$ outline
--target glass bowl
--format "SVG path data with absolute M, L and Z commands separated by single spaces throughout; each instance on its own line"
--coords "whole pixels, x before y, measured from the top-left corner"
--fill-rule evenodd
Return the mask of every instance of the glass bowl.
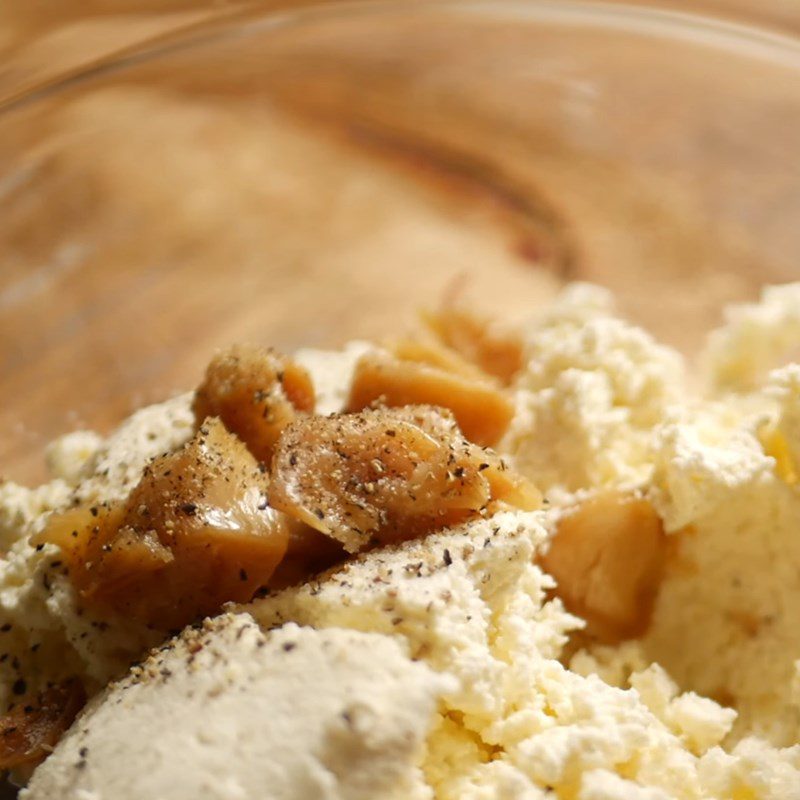
M 4 476 L 28 483 L 43 478 L 43 442 L 79 426 L 107 429 L 135 407 L 195 384 L 212 349 L 238 339 L 266 342 L 285 349 L 388 334 L 413 321 L 415 310 L 457 294 L 490 312 L 514 318 L 529 313 L 570 280 L 592 280 L 618 292 L 622 311 L 677 347 L 692 351 L 725 302 L 753 297 L 762 284 L 790 280 L 800 275 L 800 171 L 796 138 L 800 125 L 800 48 L 794 38 L 683 13 L 594 2 L 494 2 L 360 3 L 241 15 L 146 44 L 17 98 L 0 109 L 0 307 L 0 465 Z

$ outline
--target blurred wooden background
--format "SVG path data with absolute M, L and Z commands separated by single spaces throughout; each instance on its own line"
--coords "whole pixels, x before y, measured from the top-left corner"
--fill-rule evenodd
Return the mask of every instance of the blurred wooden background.
M 664 200 L 660 184 L 625 183 L 610 165 L 566 151 L 559 142 L 537 142 L 546 158 L 525 174 L 526 121 L 521 113 L 518 130 L 479 129 L 463 109 L 454 109 L 452 130 L 438 131 L 438 107 L 431 105 L 401 130 L 392 107 L 376 103 L 364 129 L 337 129 L 355 73 L 380 59 L 364 41 L 364 62 L 353 49 L 327 53 L 308 74 L 298 77 L 314 46 L 291 43 L 270 55 L 275 75 L 270 97 L 282 118 L 249 104 L 246 87 L 209 117 L 188 88 L 186 106 L 170 105 L 155 91 L 108 92 L 31 120 L 30 127 L 0 140 L 0 172 L 20 152 L 47 153 L 57 130 L 59 146 L 94 130 L 87 144 L 29 170 L 2 220 L 8 232 L 0 252 L 0 476 L 32 483 L 43 478 L 42 447 L 51 437 L 80 426 L 108 429 L 137 406 L 194 385 L 212 348 L 237 339 L 265 340 L 284 348 L 385 334 L 464 278 L 486 310 L 517 316 L 551 297 L 567 278 L 603 282 L 621 293 L 624 311 L 678 347 L 690 350 L 727 300 L 754 296 L 761 282 L 796 278 L 796 267 L 774 258 L 770 273 L 751 243 L 711 241 L 679 191 Z M 201 2 L 194 0 L 22 0 L 0 4 L 0 101 L 141 42 L 249 7 L 294 8 L 314 0 L 273 0 L 269 3 Z M 752 20 L 778 31 L 800 31 L 798 0 L 674 0 L 669 7 L 712 13 L 734 21 Z M 106 228 L 132 215 L 132 225 L 148 233 L 146 241 L 81 255 L 74 243 L 97 240 Z M 448 153 L 502 151 L 495 158 L 518 183 L 486 174 L 483 161 L 447 164 Z M 756 214 L 765 214 L 797 185 L 764 188 L 752 199 Z M 403 73 L 374 76 L 374 96 L 392 98 L 405 89 Z M 441 134 L 442 151 L 413 149 L 416 124 Z M 678 118 L 654 119 L 652 132 L 667 153 Z M 448 60 L 422 34 L 419 55 L 440 71 Z M 208 231 L 227 217 L 235 229 L 224 241 L 209 243 Z M 701 184 L 714 169 L 714 150 L 692 178 Z M 756 111 L 742 86 L 745 125 Z M 556 183 L 566 191 L 551 207 L 547 189 Z M 194 181 L 212 189 L 186 197 L 185 188 Z M 786 135 L 796 137 L 797 126 L 781 116 Z M 641 279 L 642 252 L 649 255 L 647 281 Z M 776 238 L 763 248 L 792 251 Z M 269 263 L 251 257 L 268 249 Z M 643 54 L 632 49 L 629 69 Z M 671 76 L 661 69 L 665 93 Z M 516 102 L 510 86 L 505 108 Z

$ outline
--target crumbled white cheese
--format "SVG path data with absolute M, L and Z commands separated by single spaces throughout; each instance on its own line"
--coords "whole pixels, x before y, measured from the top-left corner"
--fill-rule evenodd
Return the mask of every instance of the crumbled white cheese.
M 73 486 L 59 478 L 35 488 L 28 488 L 9 481 L 0 481 L 0 552 L 7 553 L 16 542 L 30 534 L 33 530 L 41 526 L 49 513 L 54 509 L 64 507 L 69 501 Z M 0 561 L 0 572 L 2 569 L 2 561 Z
M 757 388 L 769 371 L 788 362 L 800 361 L 800 283 L 764 287 L 759 302 L 732 306 L 725 310 L 725 323 L 709 336 L 704 358 L 706 370 L 712 386 L 719 390 L 749 391 Z
M 800 364 L 791 364 L 770 373 L 764 391 L 765 398 L 774 401 L 777 406 L 773 419 L 774 429 L 786 450 L 773 454 L 781 460 L 776 466 L 779 475 L 791 483 L 800 481 Z
M 800 487 L 790 486 L 777 474 L 775 460 L 766 454 L 755 432 L 758 421 L 744 416 L 737 420 L 723 404 L 708 404 L 701 410 L 690 411 L 661 429 L 651 496 L 671 537 L 671 555 L 649 630 L 640 643 L 645 659 L 660 663 L 682 686 L 733 705 L 740 712 L 735 735 L 758 733 L 779 746 L 800 742 L 800 709 L 791 697 L 791 686 L 800 649 L 800 572 L 800 537 L 796 534 L 800 511 Z
M 439 721 L 431 733 L 423 768 L 436 798 L 468 800 L 492 797 L 540 797 L 554 789 L 558 796 L 636 798 L 642 797 L 707 798 L 702 766 L 706 754 L 725 737 L 736 714 L 692 693 L 680 694 L 661 670 L 640 674 L 634 679 L 643 690 L 613 688 L 594 675 L 582 676 L 563 667 L 557 660 L 569 630 L 577 624 L 556 601 L 545 599 L 552 582 L 532 562 L 532 554 L 545 538 L 545 514 L 507 513 L 417 542 L 366 555 L 321 580 L 254 603 L 250 612 L 266 628 L 291 620 L 317 628 L 346 627 L 398 637 L 413 657 L 458 680 L 458 688 L 444 693 Z M 778 800 L 779 795 L 766 791 L 757 796 Z M 751 769 L 737 765 L 749 781 Z
M 547 491 L 553 510 L 531 514 L 504 513 L 413 542 L 364 555 L 316 581 L 268 597 L 245 608 L 268 633 L 267 660 L 251 659 L 233 642 L 203 677 L 191 673 L 171 684 L 129 679 L 97 700 L 33 780 L 31 798 L 59 796 L 96 800 L 116 797 L 119 764 L 155 765 L 134 796 L 174 796 L 185 766 L 191 797 L 246 798 L 258 793 L 241 776 L 283 775 L 286 797 L 390 798 L 393 785 L 377 783 L 385 773 L 408 797 L 441 800 L 677 800 L 800 800 L 800 535 L 800 366 L 785 367 L 762 379 L 800 344 L 800 284 L 766 291 L 761 305 L 740 308 L 711 339 L 712 383 L 737 392 L 705 399 L 688 395 L 679 358 L 643 332 L 613 317 L 609 295 L 590 286 L 573 287 L 527 329 L 528 362 L 515 388 L 518 412 L 500 449 Z M 0 483 L 0 546 L 9 552 L 0 569 L 0 694 L 4 701 L 16 676 L 24 674 L 33 686 L 74 673 L 100 686 L 133 655 L 162 634 L 79 613 L 54 546 L 35 552 L 26 541 L 51 511 L 77 500 L 94 502 L 122 496 L 137 482 L 146 460 L 187 440 L 193 427 L 189 395 L 139 413 L 104 442 L 78 437 L 53 447 L 50 458 L 58 479 L 35 491 Z M 659 512 L 669 538 L 665 573 L 648 631 L 641 639 L 616 646 L 590 646 L 564 659 L 567 639 L 583 625 L 552 598 L 554 583 L 533 561 L 559 516 L 558 506 L 621 485 L 637 487 Z M 303 685 L 311 701 L 327 692 L 343 703 L 369 689 L 380 712 L 365 735 L 339 750 L 327 793 L 302 781 L 321 774 L 314 744 L 330 731 L 330 705 L 295 712 L 288 688 Z M 317 409 L 327 414 L 343 407 L 355 361 L 370 346 L 357 342 L 341 353 L 305 351 L 298 355 L 317 385 Z M 201 731 L 208 708 L 184 692 L 219 675 L 254 675 L 258 690 L 220 692 L 224 724 Z M 284 675 L 276 643 L 288 636 L 304 636 L 313 655 Z M 270 718 L 257 768 L 247 742 L 251 706 Z M 167 768 L 163 738 L 146 735 L 151 719 L 187 760 Z M 82 737 L 91 738 L 98 759 L 70 773 L 71 760 L 79 760 Z M 355 659 L 328 664 L 344 638 L 356 636 Z M 278 729 L 293 745 L 284 773 Z M 224 640 L 232 628 L 219 620 L 207 634 Z M 188 773 L 208 756 L 214 771 Z M 260 637 L 247 620 L 244 643 Z M 391 725 L 411 738 L 396 743 Z
M 653 664 L 646 669 L 631 676 L 630 683 L 651 711 L 696 754 L 700 754 L 721 743 L 730 731 L 738 713 L 732 709 L 721 707 L 716 703 L 693 692 L 679 694 L 677 686 L 659 665 Z
M 638 641 L 624 641 L 617 645 L 594 645 L 590 651 L 580 650 L 573 655 L 569 661 L 570 670 L 585 676 L 596 674 L 611 685 L 621 687 L 629 685 L 630 678 L 634 673 L 644 671 L 651 663 L 644 655 Z
M 153 458 L 176 448 L 192 437 L 195 421 L 191 409 L 192 393 L 187 393 L 162 403 L 146 407 L 136 412 L 108 437 L 84 466 L 74 493 L 76 500 L 83 503 L 100 502 L 124 497 L 138 483 L 145 465 Z
M 662 420 L 668 406 L 678 400 L 684 390 L 681 361 L 676 353 L 658 344 L 645 332 L 609 315 L 605 295 L 585 288 L 568 293 L 540 322 L 532 324 L 527 332 L 526 366 L 517 380 L 517 413 L 500 449 L 513 455 L 518 466 L 544 488 L 561 487 L 571 490 L 587 487 L 635 483 L 645 478 L 652 467 L 652 429 Z
M 77 483 L 88 468 L 87 466 L 103 445 L 103 440 L 100 435 L 92 431 L 83 430 L 67 434 L 53 441 L 46 449 L 46 461 L 49 472 L 56 478 L 60 478 L 71 484 Z

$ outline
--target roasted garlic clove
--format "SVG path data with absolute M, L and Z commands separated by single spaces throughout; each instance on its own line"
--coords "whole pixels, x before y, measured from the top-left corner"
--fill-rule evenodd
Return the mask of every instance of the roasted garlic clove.
M 432 336 L 405 338 L 394 341 L 389 346 L 390 352 L 401 360 L 419 363 L 438 368 L 471 380 L 486 381 L 490 376 L 475 365 L 463 358 L 460 354 L 446 346 Z
M 514 414 L 514 407 L 511 398 L 493 383 L 466 377 L 425 363 L 398 359 L 385 352 L 372 352 L 363 356 L 356 364 L 346 410 L 357 411 L 376 403 L 391 407 L 425 404 L 447 408 L 452 411 L 464 436 L 479 445 L 490 446 L 496 443 L 506 431 Z
M 33 767 L 46 757 L 80 711 L 86 700 L 83 688 L 78 681 L 69 681 L 63 684 L 48 688 L 38 694 L 21 697 L 6 714 L 0 717 L 0 770 L 17 769 L 21 767 Z
M 216 355 L 209 364 L 203 381 L 196 391 L 193 406 L 198 425 L 207 417 L 218 416 L 228 429 L 243 441 L 258 460 L 269 463 L 275 442 L 285 426 L 295 419 L 298 412 L 312 412 L 314 407 L 314 389 L 308 372 L 288 358 L 273 350 L 252 345 L 236 345 Z
M 244 445 L 214 417 L 205 421 L 194 438 L 179 450 L 156 459 L 148 467 L 126 501 L 107 506 L 73 510 L 54 517 L 35 541 L 59 544 L 69 565 L 69 574 L 83 602 L 89 607 L 117 612 L 159 629 L 176 629 L 201 616 L 215 612 L 225 601 L 246 601 L 267 582 L 286 551 L 289 536 L 286 519 L 267 505 L 267 477 Z
M 609 491 L 584 501 L 560 520 L 547 552 L 540 557 L 540 564 L 557 582 L 556 592 L 569 611 L 586 620 L 588 634 L 603 642 L 614 643 L 640 636 L 646 632 L 660 584 L 666 553 L 666 539 L 660 517 L 648 501 L 626 493 Z
M 358 552 L 374 545 L 423 536 L 431 531 L 459 523 L 485 511 L 492 498 L 490 480 L 484 475 L 495 458 L 463 439 L 452 417 L 446 411 L 423 406 L 373 410 L 299 420 L 287 428 L 277 446 L 273 462 L 270 504 L 342 543 L 347 552 Z
M 286 554 L 269 580 L 269 590 L 274 591 L 306 581 L 312 576 L 322 572 L 345 560 L 348 553 L 339 542 L 301 521 L 285 515 L 288 524 L 289 538 Z
M 435 312 L 424 312 L 422 318 L 428 329 L 438 338 L 440 342 L 450 348 L 467 361 L 478 366 L 482 371 L 497 378 L 504 384 L 510 384 L 524 365 L 524 341 L 520 332 L 500 325 L 469 311 L 451 306 Z

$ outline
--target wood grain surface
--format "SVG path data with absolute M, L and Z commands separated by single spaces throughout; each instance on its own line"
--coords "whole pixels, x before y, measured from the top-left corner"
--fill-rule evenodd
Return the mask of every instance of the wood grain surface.
M 413 323 L 415 311 L 459 290 L 472 305 L 505 317 L 522 318 L 546 302 L 567 280 L 590 279 L 618 292 L 623 312 L 690 354 L 728 301 L 753 298 L 762 284 L 797 278 L 800 250 L 798 172 L 790 157 L 800 124 L 800 87 L 795 69 L 731 56 L 724 48 L 688 47 L 678 60 L 669 42 L 617 32 L 601 38 L 593 27 L 556 30 L 551 26 L 433 11 L 378 19 L 350 16 L 210 43 L 81 82 L 0 115 L 0 432 L 0 473 L 28 483 L 44 477 L 43 444 L 60 433 L 86 425 L 106 431 L 137 406 L 194 386 L 212 349 L 240 339 L 267 342 L 281 348 L 337 344 L 351 337 L 381 337 Z M 58 45 L 65 31 L 103 30 L 104 48 L 79 54 L 80 60 L 175 26 L 193 25 L 217 9 L 181 2 L 155 12 L 139 3 L 110 10 L 99 2 L 78 15 L 66 4 L 40 31 L 41 11 L 22 14 L 9 27 L 35 44 L 10 43 L 2 87 L 32 85 L 76 58 Z

